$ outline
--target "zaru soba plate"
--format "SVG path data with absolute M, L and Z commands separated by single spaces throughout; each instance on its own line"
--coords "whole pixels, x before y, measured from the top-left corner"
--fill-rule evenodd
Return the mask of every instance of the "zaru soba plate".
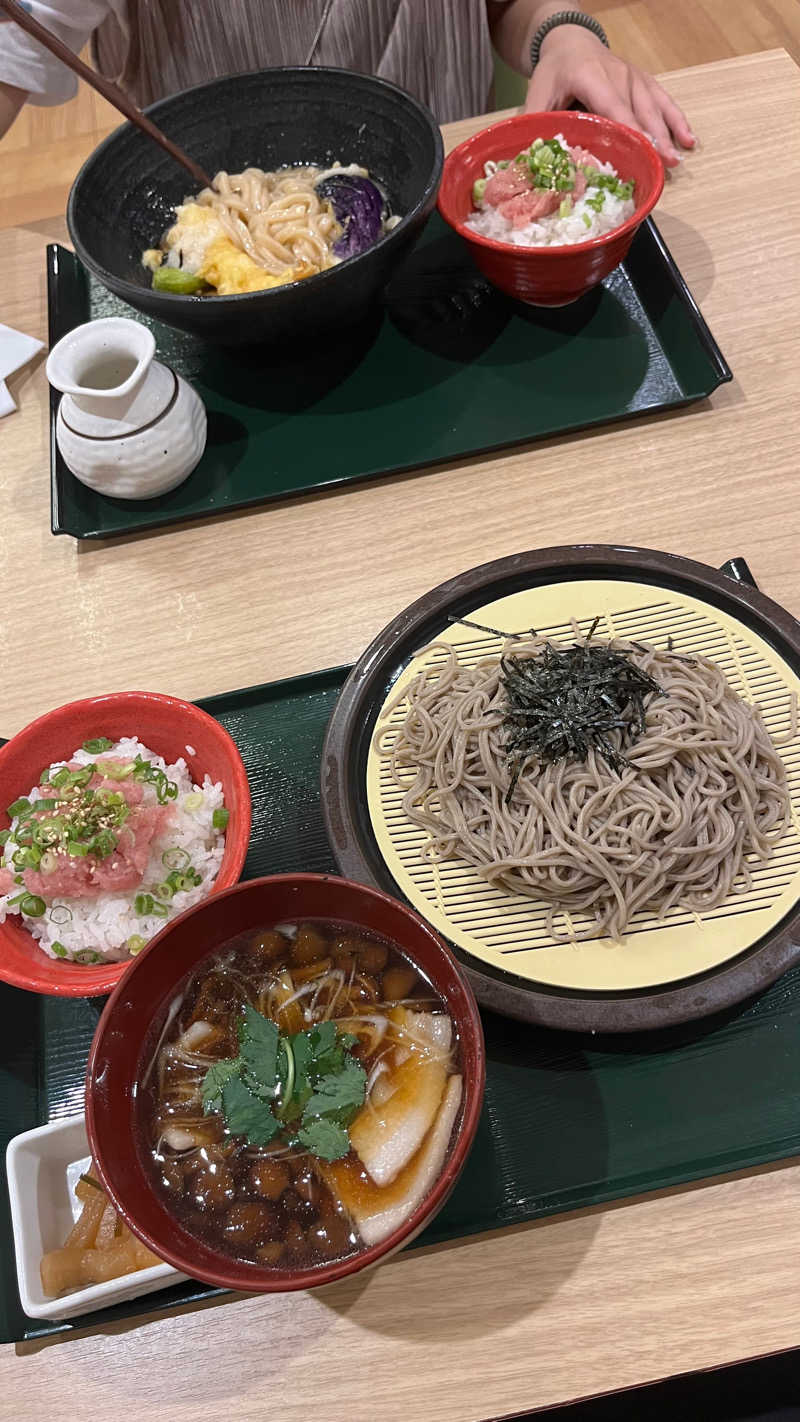
M 343 873 L 400 891 L 453 945 L 483 1003 L 523 1019 L 585 1030 L 630 1030 L 700 1017 L 746 997 L 772 981 L 800 956 L 800 734 L 789 740 L 793 698 L 800 696 L 800 628 L 792 617 L 762 595 L 701 564 L 649 551 L 588 546 L 528 553 L 483 566 L 432 591 L 394 620 L 364 654 L 345 686 L 330 723 L 323 758 L 323 800 L 331 842 Z M 409 705 L 401 694 L 423 668 L 444 664 L 445 649 L 425 650 L 433 640 L 450 645 L 465 668 L 501 650 L 501 638 L 451 622 L 459 616 L 508 632 L 533 627 L 559 645 L 574 641 L 571 618 L 586 632 L 599 616 L 595 637 L 634 640 L 677 654 L 701 654 L 720 669 L 733 691 L 746 702 L 756 702 L 785 768 L 791 808 L 788 826 L 762 862 L 748 855 L 749 878 L 706 913 L 674 906 L 661 919 L 648 912 L 635 913 L 621 943 L 604 934 L 560 943 L 555 938 L 590 931 L 591 919 L 549 913 L 547 904 L 488 882 L 462 858 L 433 861 L 422 854 L 429 838 L 404 812 L 402 795 L 376 742 L 389 748 Z

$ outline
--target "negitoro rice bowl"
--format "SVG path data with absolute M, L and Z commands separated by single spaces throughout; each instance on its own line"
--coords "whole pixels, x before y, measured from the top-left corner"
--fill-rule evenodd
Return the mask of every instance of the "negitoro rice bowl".
M 583 146 L 571 145 L 561 133 L 550 139 L 538 137 L 512 160 L 486 161 L 484 175 L 473 183 L 474 214 L 465 223 L 475 233 L 492 240 L 522 246 L 561 246 L 577 244 L 613 231 L 631 216 L 635 209 L 633 180 L 623 178 L 611 162 L 603 162 Z
M 195 781 L 191 769 L 194 747 L 170 764 L 132 735 L 113 742 L 106 737 L 86 740 L 70 757 L 43 768 L 40 782 L 6 808 L 11 822 L 0 852 L 0 922 L 16 914 L 48 957 L 88 964 L 121 961 L 136 955 L 167 922 L 208 896 L 222 864 L 228 816 L 221 783 L 204 774 Z

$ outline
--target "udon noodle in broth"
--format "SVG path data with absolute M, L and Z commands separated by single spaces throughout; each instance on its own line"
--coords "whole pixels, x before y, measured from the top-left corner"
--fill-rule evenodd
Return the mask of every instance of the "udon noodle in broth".
M 158 246 L 143 253 L 143 263 L 153 271 L 153 287 L 176 294 L 234 294 L 267 289 L 316 275 L 368 249 L 400 220 L 391 214 L 383 190 L 364 167 L 335 165 L 325 169 L 305 164 L 267 171 L 252 166 L 238 173 L 218 172 L 212 184 L 177 208 L 176 219 Z
M 463 859 L 490 883 L 549 905 L 548 931 L 556 941 L 607 935 L 620 942 L 637 912 L 663 917 L 674 905 L 705 913 L 750 884 L 750 864 L 767 859 L 786 828 L 790 807 L 784 766 L 755 707 L 741 700 L 714 662 L 630 642 L 592 643 L 593 666 L 580 675 L 589 647 L 585 640 L 559 650 L 536 636 L 509 642 L 502 653 L 465 667 L 449 643 L 441 643 L 442 658 L 427 666 L 385 709 L 385 717 L 407 701 L 401 724 L 378 730 L 378 752 L 389 760 L 391 781 L 403 791 L 403 813 L 428 836 L 422 852 L 429 860 Z M 602 657 L 639 683 L 638 706 L 602 676 Z M 564 932 L 555 922 L 558 913 L 576 916 Z M 587 730 L 595 713 L 599 731 L 594 740 Z
M 404 1223 L 428 1194 L 446 1159 L 463 1094 L 458 1049 L 450 1016 L 433 988 L 392 944 L 353 929 L 315 921 L 240 935 L 202 963 L 174 1002 L 142 1080 L 148 1100 L 144 1164 L 163 1200 L 183 1228 L 214 1248 L 258 1265 L 302 1269 L 345 1257 L 382 1240 Z

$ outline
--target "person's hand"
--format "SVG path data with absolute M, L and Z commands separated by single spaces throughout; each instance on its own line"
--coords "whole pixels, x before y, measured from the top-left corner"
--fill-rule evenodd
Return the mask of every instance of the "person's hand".
M 674 166 L 681 160 L 677 147 L 692 148 L 696 140 L 683 113 L 654 78 L 610 52 L 594 34 L 579 25 L 561 25 L 549 32 L 542 43 L 539 61 L 529 82 L 525 106 L 526 111 L 542 111 L 568 108 L 576 99 L 590 111 L 641 130 L 652 139 L 667 166 Z

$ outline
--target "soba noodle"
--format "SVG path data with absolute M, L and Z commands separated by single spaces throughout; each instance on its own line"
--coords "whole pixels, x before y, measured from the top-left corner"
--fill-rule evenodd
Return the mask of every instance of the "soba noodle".
M 589 928 L 573 924 L 566 939 L 606 934 L 621 941 L 634 914 L 643 909 L 662 918 L 674 905 L 702 913 L 716 908 L 731 892 L 747 890 L 751 880 L 748 859 L 766 860 L 786 827 L 790 807 L 785 772 L 757 710 L 738 698 L 717 666 L 702 657 L 686 657 L 620 641 L 604 644 L 623 652 L 657 681 L 665 694 L 648 699 L 645 732 L 623 751 L 630 765 L 615 773 L 593 748 L 586 761 L 528 762 L 506 804 L 511 775 L 505 744 L 505 697 L 499 657 L 488 657 L 473 668 L 464 668 L 450 644 L 440 644 L 446 655 L 445 663 L 425 669 L 386 709 L 386 716 L 407 696 L 409 705 L 400 728 L 380 731 L 377 749 L 390 760 L 392 780 L 403 791 L 403 813 L 428 834 L 425 859 L 465 859 L 489 882 L 549 904 L 549 932 L 558 939 L 553 920 L 557 910 L 593 918 Z M 539 639 L 512 644 L 515 657 L 537 654 L 545 644 Z

